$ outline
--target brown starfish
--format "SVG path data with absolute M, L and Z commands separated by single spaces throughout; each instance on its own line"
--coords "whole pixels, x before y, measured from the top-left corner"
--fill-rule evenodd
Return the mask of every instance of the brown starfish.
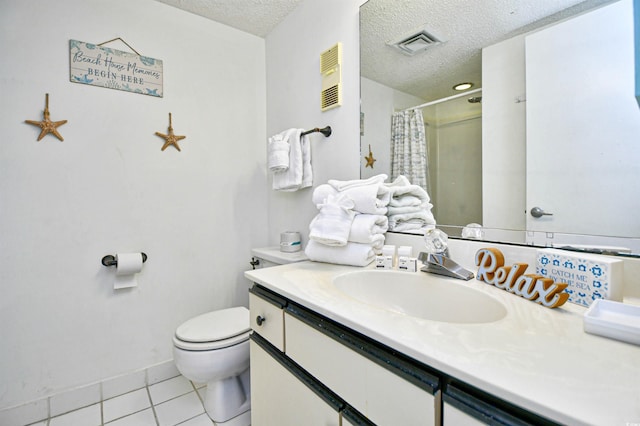
M 371 167 L 373 170 L 374 164 L 374 163 L 376 160 L 373 156 L 373 154 L 369 144 L 369 156 L 366 156 L 364 157 L 367 162 L 366 166 L 364 167 Z
M 60 126 L 68 122 L 66 120 L 56 121 L 54 122 L 50 120 L 50 115 L 48 107 L 49 95 L 47 92 L 46 97 L 46 102 L 44 112 L 44 119 L 41 121 L 25 120 L 26 123 L 38 126 L 41 128 L 41 132 L 37 140 L 38 141 L 42 140 L 44 136 L 50 133 L 57 137 L 60 141 L 64 141 L 63 137 L 60 134 L 57 129 Z
M 186 136 L 175 135 L 172 128 L 171 119 L 171 113 L 169 113 L 169 121 L 168 134 L 164 134 L 159 132 L 155 132 L 156 135 L 161 137 L 165 139 L 165 143 L 161 149 L 163 152 L 168 146 L 173 145 L 178 151 L 182 151 L 181 150 L 177 142 L 181 140 L 186 138 Z

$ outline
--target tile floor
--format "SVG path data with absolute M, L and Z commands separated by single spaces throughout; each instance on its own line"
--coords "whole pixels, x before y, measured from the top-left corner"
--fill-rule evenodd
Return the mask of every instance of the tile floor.
M 205 412 L 202 402 L 202 395 L 205 389 L 204 385 L 194 384 L 182 376 L 178 376 L 167 380 L 105 400 L 98 403 L 33 424 L 28 426 L 177 426 L 210 426 L 214 425 Z

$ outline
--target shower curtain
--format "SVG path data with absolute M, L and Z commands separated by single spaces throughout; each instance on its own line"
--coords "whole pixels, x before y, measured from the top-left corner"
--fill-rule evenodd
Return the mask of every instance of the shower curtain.
M 408 178 L 411 183 L 420 186 L 429 192 L 428 183 L 428 165 L 424 122 L 421 110 L 417 109 L 395 112 L 392 117 L 391 152 L 391 181 L 395 180 L 397 176 L 402 175 Z

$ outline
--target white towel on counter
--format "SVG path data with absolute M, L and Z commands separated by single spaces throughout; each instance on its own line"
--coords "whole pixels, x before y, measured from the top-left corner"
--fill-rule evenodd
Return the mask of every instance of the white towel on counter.
M 334 187 L 338 191 L 343 191 L 347 189 L 363 186 L 381 184 L 389 177 L 385 174 L 380 174 L 366 179 L 362 179 L 346 181 L 333 180 L 329 180 L 328 184 Z
M 388 188 L 380 184 L 376 184 L 354 187 L 341 191 L 336 190 L 334 187 L 328 184 L 324 184 L 317 187 L 314 191 L 312 197 L 313 204 L 320 205 L 330 195 L 342 194 L 350 198 L 354 203 L 354 210 L 360 213 L 379 215 L 383 215 L 387 214 L 387 206 L 390 196 Z
M 328 246 L 310 239 L 305 249 L 305 253 L 310 260 L 320 262 L 356 266 L 367 266 L 374 260 L 375 256 L 374 248 L 370 244 L 365 244 L 350 242 L 343 246 Z
M 273 177 L 272 188 L 276 190 L 290 192 L 311 186 L 312 182 L 311 153 L 308 136 L 301 136 L 302 129 L 289 129 L 284 132 L 284 140 L 288 141 L 289 148 L 289 164 L 288 169 L 279 171 L 273 171 Z
M 345 246 L 347 243 L 355 213 L 353 210 L 354 202 L 344 195 L 329 195 L 325 202 L 318 205 L 320 211 L 311 222 L 309 226 L 310 231 L 309 238 L 322 244 L 330 246 Z
M 377 249 L 381 240 L 384 245 L 384 234 L 388 229 L 388 220 L 387 216 L 382 215 L 360 214 L 354 217 L 349 236 L 348 241 L 363 243 L 373 243 L 375 248 Z
M 289 166 L 289 151 L 290 147 L 287 139 L 285 139 L 286 132 L 282 132 L 268 138 L 267 157 L 267 163 L 269 170 L 273 172 L 277 171 L 280 172 L 288 170 Z

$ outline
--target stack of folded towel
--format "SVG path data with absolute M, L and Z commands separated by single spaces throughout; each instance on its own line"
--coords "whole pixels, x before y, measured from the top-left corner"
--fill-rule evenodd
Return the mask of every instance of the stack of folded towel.
M 391 183 L 385 184 L 390 192 L 390 196 L 387 215 L 389 222 L 389 230 L 394 231 L 403 232 L 415 230 L 423 231 L 427 229 L 435 227 L 436 222 L 431 210 L 433 206 L 427 193 L 421 186 L 411 184 L 409 180 L 404 176 L 400 175 Z
M 380 252 L 385 240 L 384 233 L 388 230 L 387 206 L 390 200 L 390 191 L 384 183 L 387 175 L 380 175 L 364 180 L 342 181 L 331 180 L 326 184 L 318 186 L 314 191 L 312 199 L 320 211 L 310 224 L 309 240 L 305 252 L 310 260 L 357 266 L 366 266 L 374 260 L 376 253 Z
M 311 153 L 308 136 L 302 136 L 303 129 L 290 129 L 272 136 L 268 138 L 267 157 L 267 164 L 269 169 L 273 174 L 273 181 L 272 188 L 275 190 L 292 192 L 312 185 Z

